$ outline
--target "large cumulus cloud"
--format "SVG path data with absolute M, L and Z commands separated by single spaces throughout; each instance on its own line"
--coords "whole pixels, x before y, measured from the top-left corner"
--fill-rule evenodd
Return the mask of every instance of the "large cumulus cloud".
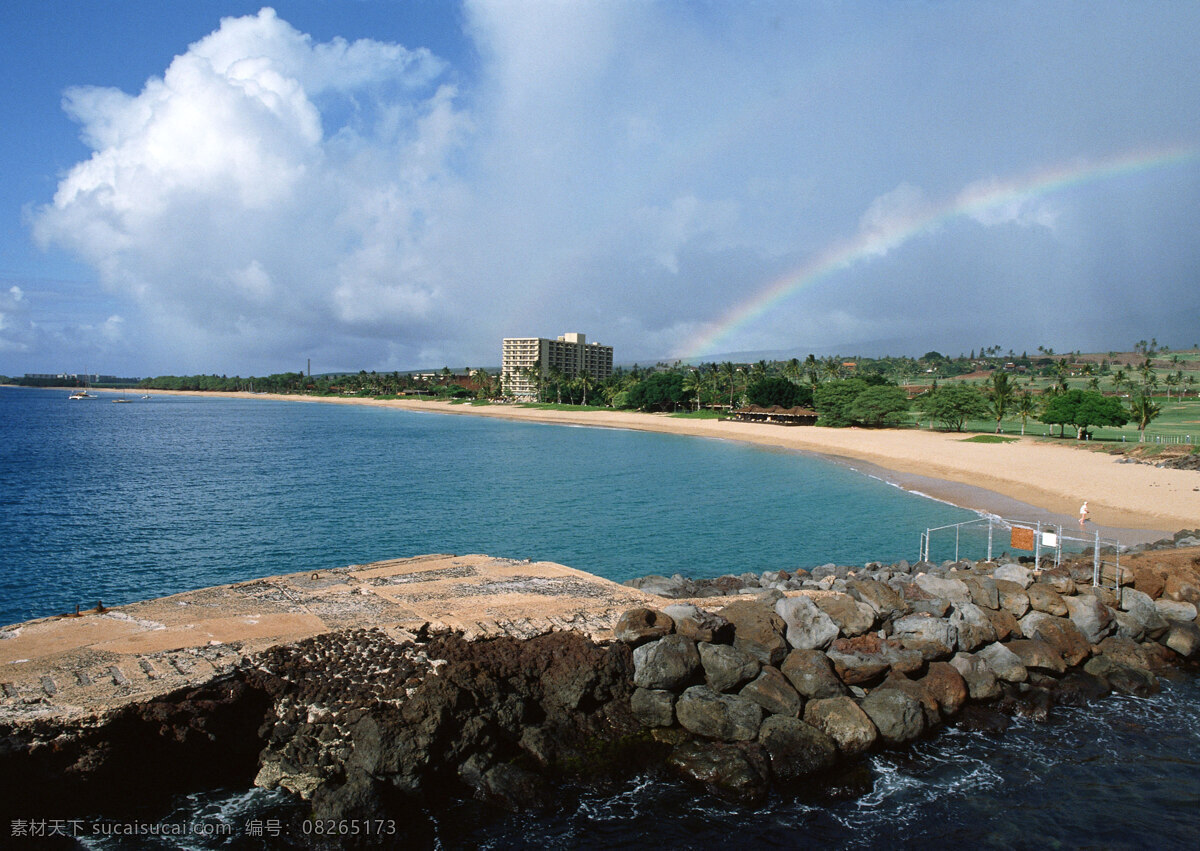
M 63 102 L 95 153 L 64 176 L 52 203 L 38 210 L 34 232 L 41 242 L 67 247 L 98 269 L 109 290 L 130 297 L 161 336 L 165 356 L 198 368 L 219 355 L 266 356 L 273 351 L 315 351 L 339 335 L 393 339 L 438 317 L 439 281 L 428 273 L 427 227 L 454 187 L 444 163 L 460 144 L 466 127 L 442 63 L 426 51 L 371 41 L 315 43 L 266 8 L 256 16 L 223 20 L 219 29 L 191 46 L 135 96 L 107 88 L 74 88 Z

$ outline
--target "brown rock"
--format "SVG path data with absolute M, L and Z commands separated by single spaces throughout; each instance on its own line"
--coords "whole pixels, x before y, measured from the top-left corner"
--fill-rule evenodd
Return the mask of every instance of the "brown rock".
M 873 723 L 860 706 L 847 696 L 836 697 L 811 701 L 805 706 L 804 721 L 819 729 L 832 739 L 841 753 L 846 756 L 853 756 L 869 750 L 878 739 L 878 732 Z
M 925 720 L 925 728 L 929 729 L 941 724 L 942 720 L 941 714 L 937 700 L 922 681 L 914 681 L 897 672 L 892 672 L 881 685 L 879 690 L 890 689 L 895 689 L 906 693 L 921 705 Z
M 1139 566 L 1134 568 L 1134 582 L 1133 587 L 1154 599 L 1162 597 L 1165 581 L 1165 571 L 1152 567 Z
M 614 634 L 617 639 L 632 646 L 637 646 L 664 637 L 673 631 L 674 623 L 670 617 L 655 609 L 649 608 L 634 608 L 623 613 L 614 628 Z
M 958 713 L 969 697 L 969 688 L 963 677 L 955 667 L 946 662 L 934 662 L 929 665 L 926 675 L 920 680 L 928 693 L 932 695 L 944 717 L 950 717 Z
M 789 650 L 785 637 L 786 626 L 782 618 L 765 605 L 752 601 L 735 601 L 717 613 L 734 625 L 734 646 L 745 650 L 755 656 L 764 665 L 779 665 L 787 655 Z
M 833 666 L 826 654 L 818 650 L 793 650 L 786 657 L 781 667 L 782 672 L 799 694 L 808 699 L 829 698 L 843 695 L 846 691 L 845 687 L 834 671 Z
M 1064 673 L 1067 667 L 1059 653 L 1045 641 L 1036 638 L 1030 639 L 1026 638 L 1007 642 L 1004 646 L 1018 657 L 1025 668 L 1059 674 Z
M 740 694 L 756 703 L 770 714 L 792 717 L 799 717 L 803 702 L 801 697 L 780 671 L 776 668 L 768 666 L 763 668 L 758 677 L 742 688 Z
M 1193 572 L 1177 569 L 1165 577 L 1162 596 L 1174 601 L 1200 604 L 1200 581 Z
M 1068 666 L 1075 666 L 1086 660 L 1091 654 L 1091 645 L 1072 621 L 1068 619 L 1042 615 L 1036 618 L 1031 614 L 1023 624 L 1022 628 L 1028 638 L 1039 639 L 1050 645 Z
M 983 609 L 996 631 L 997 639 L 1003 641 L 1013 637 L 1022 637 L 1020 626 L 1016 617 L 1010 612 L 1003 609 L 995 610 Z
M 1063 617 L 1067 615 L 1067 607 L 1059 593 L 1046 582 L 1034 582 L 1026 591 L 1032 609 L 1058 617 Z

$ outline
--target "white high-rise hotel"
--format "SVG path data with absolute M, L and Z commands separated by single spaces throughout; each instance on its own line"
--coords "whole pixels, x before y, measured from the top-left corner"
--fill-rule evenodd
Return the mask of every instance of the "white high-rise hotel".
M 537 389 L 530 375 L 530 368 L 540 363 L 540 373 L 544 378 L 555 368 L 565 377 L 574 377 L 584 373 L 600 380 L 610 377 L 613 369 L 613 348 L 596 343 L 587 343 L 585 334 L 567 333 L 554 340 L 546 338 L 505 338 L 503 342 L 502 363 L 502 381 L 505 394 L 518 397 L 534 397 Z

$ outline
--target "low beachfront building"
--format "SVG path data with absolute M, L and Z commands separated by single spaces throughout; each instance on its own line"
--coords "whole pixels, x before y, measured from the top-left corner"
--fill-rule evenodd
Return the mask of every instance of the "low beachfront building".
M 570 378 L 585 374 L 596 380 L 605 380 L 613 374 L 613 347 L 594 343 L 588 343 L 583 333 L 566 333 L 554 340 L 547 338 L 504 338 L 503 343 L 501 376 L 505 394 L 519 398 L 536 398 L 539 376 L 543 379 L 555 371 L 565 377 Z

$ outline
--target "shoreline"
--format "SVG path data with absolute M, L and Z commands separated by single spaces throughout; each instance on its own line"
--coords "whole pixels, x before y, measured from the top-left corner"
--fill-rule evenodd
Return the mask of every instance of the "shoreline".
M 1118 539 L 1125 545 L 1150 542 L 1195 525 L 1200 515 L 1200 477 L 1193 471 L 1158 468 L 1151 465 L 1121 463 L 1116 457 L 1071 446 L 1052 445 L 1027 436 L 1014 443 L 986 444 L 965 442 L 968 434 L 916 430 L 800 427 L 712 420 L 692 420 L 642 412 L 542 410 L 503 405 L 476 406 L 439 401 L 379 400 L 356 397 L 321 397 L 258 393 L 154 390 L 153 395 L 176 395 L 369 406 L 445 415 L 481 416 L 520 422 L 622 429 L 726 440 L 817 455 L 906 490 L 971 510 L 1024 521 L 1062 524 L 1064 531 L 1077 529 L 1077 507 L 1087 499 L 1092 515 L 1086 534 Z

